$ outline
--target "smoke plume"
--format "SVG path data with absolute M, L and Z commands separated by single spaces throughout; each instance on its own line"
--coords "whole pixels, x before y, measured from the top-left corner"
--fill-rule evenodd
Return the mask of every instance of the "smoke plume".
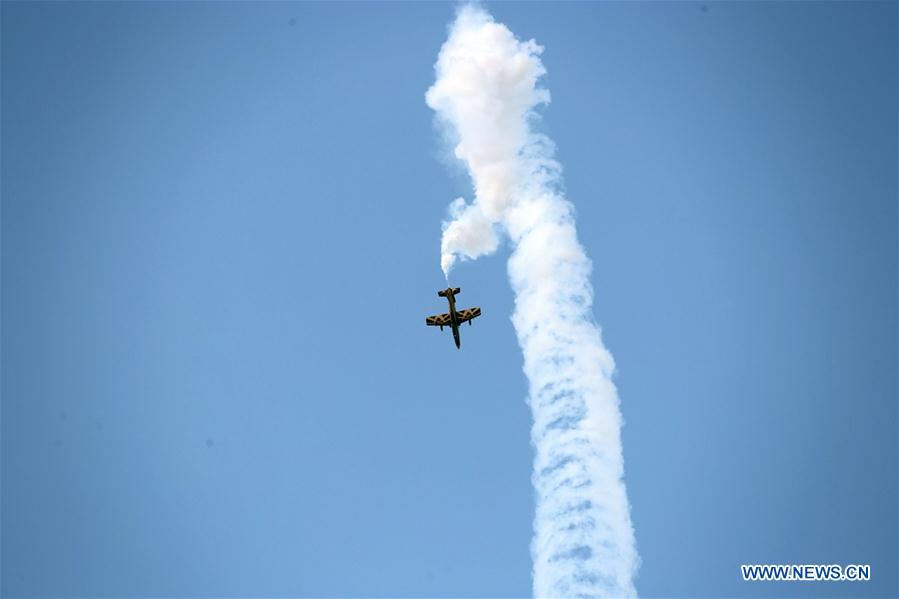
M 536 110 L 550 101 L 549 92 L 538 83 L 545 70 L 539 56 L 543 49 L 533 41 L 522 42 L 478 5 L 461 6 L 435 66 L 436 80 L 425 97 L 455 149 L 455 156 L 465 164 L 475 189 L 471 203 L 460 198 L 451 203 L 441 242 L 441 265 L 447 277 L 456 259 L 472 259 L 495 251 L 501 237 L 509 239 L 513 250 L 507 268 L 515 296 L 515 310 L 512 319 L 524 357 L 524 370 L 529 382 L 529 402 L 533 415 L 532 441 L 535 451 L 533 482 L 537 499 L 532 546 L 534 595 L 538 597 L 635 596 L 633 581 L 638 561 L 623 477 L 619 401 L 612 379 L 614 360 L 603 344 L 592 314 L 591 264 L 577 238 L 573 207 L 563 196 L 552 141 L 532 128 L 539 118 Z

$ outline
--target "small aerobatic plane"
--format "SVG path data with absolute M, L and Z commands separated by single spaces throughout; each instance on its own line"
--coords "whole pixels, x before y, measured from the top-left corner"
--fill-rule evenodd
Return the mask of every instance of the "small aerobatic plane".
M 481 309 L 477 307 L 461 310 L 457 310 L 455 304 L 455 295 L 460 293 L 461 288 L 449 288 L 437 292 L 440 297 L 446 297 L 449 303 L 449 312 L 440 315 L 430 316 L 426 317 L 426 324 L 430 326 L 439 326 L 442 331 L 444 326 L 452 327 L 453 335 L 457 349 L 460 347 L 459 325 L 467 321 L 471 326 L 471 321 L 475 318 L 481 315 Z

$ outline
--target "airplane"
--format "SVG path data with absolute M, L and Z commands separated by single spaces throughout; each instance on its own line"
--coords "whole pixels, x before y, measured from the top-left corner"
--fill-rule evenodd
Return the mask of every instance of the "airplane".
M 451 326 L 456 347 L 460 349 L 459 325 L 467 321 L 471 326 L 471 321 L 482 314 L 479 307 L 461 310 L 457 310 L 455 304 L 455 296 L 461 292 L 461 288 L 448 288 L 437 292 L 439 296 L 446 297 L 449 303 L 449 313 L 426 317 L 426 324 L 429 326 L 439 326 L 442 331 L 444 326 Z

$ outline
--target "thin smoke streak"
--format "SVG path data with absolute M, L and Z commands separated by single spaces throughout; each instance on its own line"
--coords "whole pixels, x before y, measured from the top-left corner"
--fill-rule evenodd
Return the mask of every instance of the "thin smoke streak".
M 615 367 L 592 315 L 593 291 L 589 281 L 591 264 L 577 238 L 573 209 L 560 190 L 560 165 L 553 159 L 554 145 L 530 126 L 540 118 L 536 110 L 550 101 L 549 92 L 538 84 L 545 70 L 539 57 L 543 49 L 533 41 L 522 42 L 478 5 L 461 6 L 435 66 L 436 80 L 425 96 L 459 159 L 466 165 L 475 191 L 472 203 L 460 198 L 450 204 L 441 242 L 441 266 L 446 277 L 457 260 L 468 260 L 494 252 L 502 235 L 510 240 L 513 250 L 507 267 L 515 297 L 515 309 L 512 319 L 522 351 L 533 419 L 532 435 L 535 457 L 532 479 L 537 498 L 532 545 L 534 595 L 538 597 L 603 596 L 636 596 L 633 580 L 639 563 L 624 482 L 619 399 L 611 378 Z

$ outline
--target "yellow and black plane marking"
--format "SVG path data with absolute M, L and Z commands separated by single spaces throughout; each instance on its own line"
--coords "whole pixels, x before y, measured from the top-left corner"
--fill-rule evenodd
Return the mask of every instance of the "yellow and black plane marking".
M 461 288 L 449 288 L 437 292 L 440 297 L 446 297 L 449 303 L 449 312 L 440 315 L 430 316 L 426 317 L 426 324 L 430 326 L 439 326 L 442 331 L 444 326 L 452 327 L 454 340 L 457 348 L 461 345 L 459 333 L 459 325 L 467 321 L 471 326 L 471 321 L 475 318 L 481 315 L 481 309 L 477 307 L 461 310 L 457 310 L 455 304 L 455 295 L 461 292 Z

